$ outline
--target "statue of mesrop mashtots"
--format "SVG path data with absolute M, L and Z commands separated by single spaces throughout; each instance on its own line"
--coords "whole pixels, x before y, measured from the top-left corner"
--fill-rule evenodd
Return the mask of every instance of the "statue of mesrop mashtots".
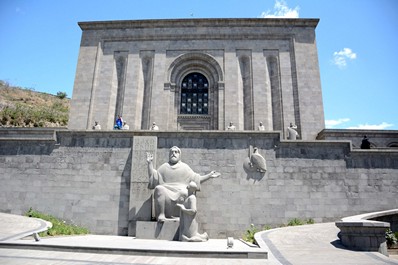
M 220 172 L 212 171 L 208 174 L 202 176 L 196 173 L 186 164 L 181 161 L 181 151 L 176 145 L 169 149 L 169 162 L 162 164 L 156 171 L 153 166 L 153 154 L 147 153 L 149 181 L 148 188 L 154 190 L 155 216 L 158 222 L 163 222 L 168 219 L 179 217 L 175 215 L 178 209 L 176 206 L 177 203 L 183 203 L 188 196 L 188 191 L 187 186 L 192 180 L 197 186 L 197 190 L 200 190 L 200 184 L 205 181 L 211 178 L 215 178 L 220 176 Z

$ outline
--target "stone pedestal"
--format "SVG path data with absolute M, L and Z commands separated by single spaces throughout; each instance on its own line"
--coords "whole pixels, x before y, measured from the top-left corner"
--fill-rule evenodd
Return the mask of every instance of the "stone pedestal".
M 136 229 L 137 231 L 136 222 L 139 221 L 148 221 L 152 219 L 152 191 L 148 189 L 148 167 L 146 159 L 147 157 L 147 153 L 153 154 L 154 158 L 153 162 L 156 166 L 157 136 L 133 136 L 132 153 L 132 159 L 131 176 L 130 191 L 129 214 L 128 236 L 136 236 Z
M 166 220 L 165 222 L 161 223 L 154 221 L 136 221 L 136 238 L 143 239 L 157 239 L 164 240 L 179 241 L 179 225 L 180 223 L 178 219 L 173 220 Z

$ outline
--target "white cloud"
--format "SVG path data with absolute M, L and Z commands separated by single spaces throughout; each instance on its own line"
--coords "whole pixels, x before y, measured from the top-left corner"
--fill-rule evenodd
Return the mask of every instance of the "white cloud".
M 383 123 L 374 125 L 366 124 L 362 124 L 355 126 L 349 127 L 346 129 L 360 129 L 377 130 L 382 130 L 393 126 L 393 124 L 385 123 L 387 122 L 381 122 Z
M 332 120 L 325 120 L 326 129 L 327 128 L 333 128 L 335 126 L 339 125 L 343 123 L 349 122 L 351 120 L 348 118 L 340 118 L 342 119 Z
M 275 3 L 273 11 L 268 10 L 267 12 L 262 12 L 260 16 L 262 18 L 298 18 L 299 16 L 299 8 L 298 6 L 293 9 L 289 8 L 284 0 L 276 0 Z
M 333 63 L 339 67 L 341 69 L 345 68 L 347 64 L 347 60 L 353 60 L 357 58 L 357 54 L 353 52 L 350 48 L 344 48 L 343 50 L 336 52 L 334 52 L 333 57 Z

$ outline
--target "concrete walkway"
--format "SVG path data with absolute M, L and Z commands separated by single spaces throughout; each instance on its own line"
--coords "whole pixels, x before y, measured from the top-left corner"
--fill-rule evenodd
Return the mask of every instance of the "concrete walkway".
M 352 251 L 347 249 L 341 245 L 337 235 L 339 230 L 334 223 L 324 223 L 318 224 L 298 226 L 279 228 L 256 234 L 256 238 L 262 248 L 269 251 L 269 259 L 275 259 L 282 264 L 287 265 L 291 264 L 298 265 L 304 264 L 309 265 L 314 264 L 345 264 L 343 265 L 366 264 L 372 265 L 381 264 L 398 264 L 398 256 L 393 256 L 387 257 L 377 252 Z
M 29 218 L 24 216 L 14 215 L 4 213 L 0 213 L 0 242 L 3 241 L 18 239 L 25 237 L 34 233 L 38 233 L 46 230 L 53 225 L 52 224 L 40 219 L 33 218 Z
M 348 264 L 398 264 L 398 257 L 386 257 L 376 252 L 357 252 L 344 249 L 339 243 L 336 236 L 338 230 L 333 223 L 281 228 L 259 233 L 255 236 L 262 248 L 253 248 L 235 239 L 233 249 L 227 249 L 226 239 L 213 239 L 203 243 L 191 243 L 156 240 L 145 240 L 129 237 L 93 235 L 47 238 L 43 238 L 37 242 L 32 238 L 19 239 L 42 229 L 45 222 L 36 219 L 15 215 L 0 213 L 0 264 L 131 264 L 231 264 L 249 264 L 253 265 L 262 264 Z M 242 253 L 252 253 L 243 259 Z M 268 252 L 268 259 L 264 259 L 264 252 Z

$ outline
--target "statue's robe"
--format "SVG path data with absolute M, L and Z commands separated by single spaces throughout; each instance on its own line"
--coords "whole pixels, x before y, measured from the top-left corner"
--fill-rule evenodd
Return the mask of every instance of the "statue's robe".
M 194 181 L 200 191 L 200 175 L 196 173 L 186 164 L 180 161 L 175 164 L 165 163 L 158 168 L 158 170 L 154 170 L 152 175 L 149 178 L 148 189 L 155 189 L 158 184 L 166 188 L 166 195 L 172 202 L 176 202 L 180 199 L 181 201 L 185 200 L 188 195 L 187 185 L 192 181 Z
M 298 136 L 298 132 L 293 128 L 289 127 L 287 129 L 288 135 L 288 139 L 291 140 L 296 140 Z

